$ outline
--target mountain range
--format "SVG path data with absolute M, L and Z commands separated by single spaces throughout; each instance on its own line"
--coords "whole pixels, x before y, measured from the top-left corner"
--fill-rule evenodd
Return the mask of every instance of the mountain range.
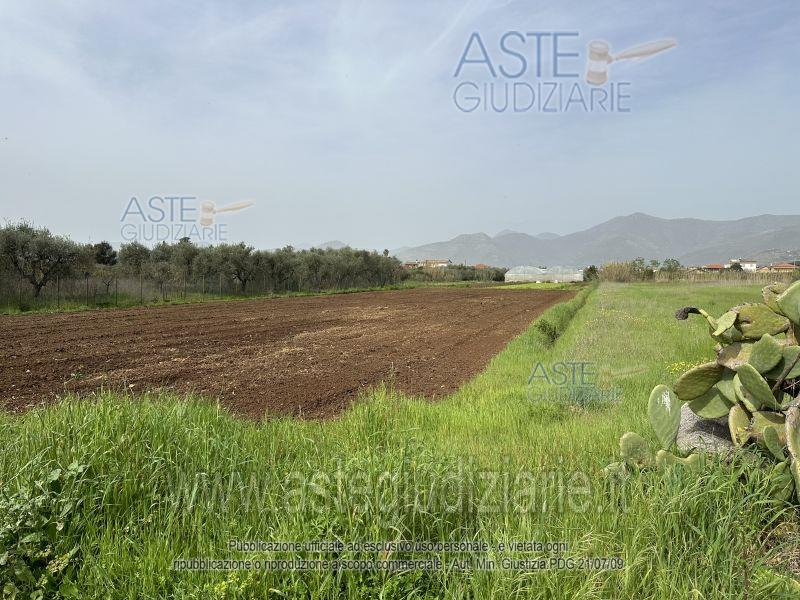
M 548 266 L 562 265 L 583 266 L 618 260 L 676 258 L 686 266 L 725 262 L 730 258 L 749 258 L 765 264 L 800 259 L 800 215 L 763 215 L 727 221 L 707 220 L 689 218 L 665 219 L 641 213 L 617 217 L 585 230 L 565 235 L 546 233 L 534 235 L 505 230 L 492 237 L 484 233 L 463 234 L 447 241 L 397 249 L 392 253 L 402 260 L 449 259 L 456 263 L 472 264 L 483 263 L 494 266 L 511 267 L 519 265 Z

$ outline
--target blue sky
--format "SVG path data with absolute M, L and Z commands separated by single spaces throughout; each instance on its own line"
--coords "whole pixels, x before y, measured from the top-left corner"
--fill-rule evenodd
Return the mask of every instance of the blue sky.
M 109 3 L 89 0 L 74 2 L 4 2 L 0 7 L 0 219 L 29 219 L 82 241 L 120 238 L 120 217 L 131 196 L 182 195 L 224 203 L 252 198 L 254 207 L 226 217 L 230 239 L 265 247 L 308 244 L 337 239 L 362 247 L 391 248 L 445 239 L 460 233 L 503 230 L 572 232 L 621 214 L 640 211 L 664 217 L 735 218 L 764 213 L 798 213 L 796 170 L 800 129 L 797 113 L 800 5 L 795 2 L 446 2 L 163 2 Z M 631 81 L 630 114 L 461 113 L 453 104 L 454 72 L 471 32 L 478 31 L 495 57 L 499 36 L 508 31 L 579 31 L 578 51 L 593 39 L 608 39 L 614 52 L 652 39 L 675 38 L 678 47 L 644 61 L 611 64 L 611 79 Z

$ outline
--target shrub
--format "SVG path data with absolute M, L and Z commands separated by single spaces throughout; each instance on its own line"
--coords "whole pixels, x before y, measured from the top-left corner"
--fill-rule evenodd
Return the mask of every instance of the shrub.
M 555 305 L 544 312 L 537 320 L 534 325 L 535 330 L 539 332 L 547 345 L 552 345 L 564 332 L 572 319 L 575 315 L 584 305 L 589 296 L 594 289 L 594 285 L 583 289 L 576 294 L 572 299 L 567 302 Z
M 29 598 L 42 598 L 54 596 L 57 591 L 62 598 L 78 598 L 78 593 L 72 581 L 79 561 L 78 544 L 80 525 L 73 517 L 82 511 L 82 501 L 77 492 L 83 482 L 87 467 L 74 462 L 65 470 L 58 468 L 51 470 L 49 474 L 28 487 L 7 496 L 0 496 L 0 581 L 4 582 L 3 597 L 15 597 L 23 591 Z

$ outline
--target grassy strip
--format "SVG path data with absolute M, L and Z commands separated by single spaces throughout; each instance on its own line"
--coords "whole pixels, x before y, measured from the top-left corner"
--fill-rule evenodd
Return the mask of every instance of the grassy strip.
M 375 390 L 336 421 L 318 423 L 281 419 L 245 423 L 204 400 L 155 396 L 143 400 L 106 394 L 84 400 L 74 399 L 18 417 L 0 416 L 0 499 L 10 497 L 15 510 L 0 510 L 3 548 L 12 547 L 30 533 L 26 523 L 53 523 L 54 539 L 28 542 L 40 554 L 37 575 L 77 548 L 57 573 L 60 585 L 71 579 L 82 598 L 230 598 L 273 597 L 360 598 L 691 598 L 792 597 L 793 579 L 774 576 L 765 563 L 780 557 L 780 546 L 767 549 L 760 542 L 778 519 L 797 527 L 786 507 L 767 499 L 765 477 L 735 464 L 711 463 L 698 475 L 680 470 L 646 473 L 621 483 L 604 479 L 600 470 L 618 454 L 617 439 L 627 429 L 647 433 L 645 399 L 655 383 L 672 383 L 671 365 L 704 360 L 711 351 L 701 322 L 676 322 L 672 314 L 686 299 L 717 313 L 734 304 L 759 298 L 757 287 L 715 289 L 685 285 L 601 285 L 553 345 L 545 345 L 535 326 L 516 339 L 481 374 L 455 394 L 436 403 L 405 397 L 389 388 Z M 278 572 L 176 572 L 171 562 L 178 557 L 267 558 L 226 548 L 230 540 L 483 540 L 493 545 L 486 557 L 497 562 L 550 555 L 499 550 L 498 543 L 528 540 L 568 543 L 567 557 L 620 557 L 623 569 L 573 569 L 407 572 L 292 571 Z M 527 383 L 533 367 L 591 360 L 601 386 L 617 390 L 617 400 L 600 406 L 574 405 L 552 397 L 553 382 Z M 325 557 L 377 558 L 383 553 L 346 551 Z M 57 468 L 58 501 L 42 491 Z M 40 500 L 32 509 L 20 500 L 28 491 Z M 469 555 L 441 555 L 446 562 Z
M 596 286 L 590 286 L 582 289 L 569 301 L 564 303 L 560 303 L 546 310 L 536 321 L 534 325 L 536 331 L 540 333 L 543 341 L 551 346 L 565 331 L 570 322 L 577 313 L 585 304 L 589 296 Z
M 111 310 L 149 306 L 163 306 L 228 301 L 239 301 L 263 299 L 322 296 L 368 292 L 391 291 L 425 288 L 448 288 L 493 287 L 487 282 L 466 281 L 450 282 L 429 282 L 408 281 L 401 283 L 378 287 L 350 288 L 310 291 L 292 291 L 277 293 L 215 295 L 211 294 L 187 293 L 185 298 L 176 297 L 172 299 L 141 302 L 138 297 L 121 295 L 116 305 L 111 301 L 88 305 L 84 302 L 64 301 L 58 307 L 53 300 L 34 306 L 27 310 L 21 310 L 18 306 L 8 305 L 0 306 L 0 315 L 38 314 L 45 313 L 80 312 L 90 310 Z

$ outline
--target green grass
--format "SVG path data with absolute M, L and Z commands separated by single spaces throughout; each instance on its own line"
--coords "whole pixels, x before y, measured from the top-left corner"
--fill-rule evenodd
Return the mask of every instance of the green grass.
M 73 580 L 82 598 L 248 598 L 253 597 L 382 598 L 725 598 L 798 597 L 793 580 L 765 566 L 779 559 L 784 549 L 764 541 L 778 523 L 782 530 L 796 531 L 796 510 L 765 499 L 765 478 L 741 465 L 709 461 L 700 475 L 675 470 L 642 474 L 621 482 L 603 478 L 601 468 L 616 459 L 620 434 L 635 429 L 656 445 L 644 415 L 648 394 L 655 383 L 673 383 L 672 365 L 709 358 L 712 348 L 703 322 L 674 320 L 674 309 L 690 303 L 718 313 L 740 302 L 758 299 L 758 288 L 606 283 L 596 290 L 552 344 L 535 326 L 513 341 L 481 374 L 455 394 L 437 403 L 404 397 L 388 388 L 377 389 L 335 422 L 306 422 L 277 418 L 258 423 L 239 421 L 217 406 L 201 400 L 158 396 L 142 400 L 104 394 L 17 416 L 0 417 L 0 497 L 14 494 L 73 462 L 89 467 L 57 483 L 60 501 L 41 501 L 42 520 L 64 523 L 49 554 L 39 564 L 78 548 L 58 578 Z M 188 573 L 171 570 L 173 558 L 247 556 L 225 549 L 229 538 L 275 541 L 456 540 L 567 542 L 569 556 L 621 557 L 626 565 L 620 570 L 574 571 L 378 572 Z M 619 400 L 580 406 L 542 399 L 554 387 L 540 380 L 529 390 L 528 379 L 537 363 L 548 369 L 562 361 L 590 361 L 601 387 L 615 390 Z M 374 558 L 370 553 L 349 553 L 347 557 Z M 492 550 L 489 555 L 499 561 L 504 553 Z M 63 503 L 72 507 L 62 519 Z
M 120 293 L 116 301 L 113 293 L 100 296 L 97 302 L 86 303 L 85 301 L 63 300 L 59 303 L 51 299 L 34 300 L 29 298 L 26 302 L 24 311 L 17 303 L 0 304 L 0 315 L 36 314 L 43 313 L 76 312 L 90 310 L 108 310 L 146 306 L 161 306 L 209 302 L 318 296 L 425 288 L 451 288 L 490 287 L 492 282 L 465 281 L 441 282 L 408 280 L 400 283 L 384 286 L 306 291 L 292 291 L 268 293 L 228 294 L 199 293 L 189 292 L 184 296 L 176 292 L 166 299 L 147 297 L 143 304 L 139 296 Z

